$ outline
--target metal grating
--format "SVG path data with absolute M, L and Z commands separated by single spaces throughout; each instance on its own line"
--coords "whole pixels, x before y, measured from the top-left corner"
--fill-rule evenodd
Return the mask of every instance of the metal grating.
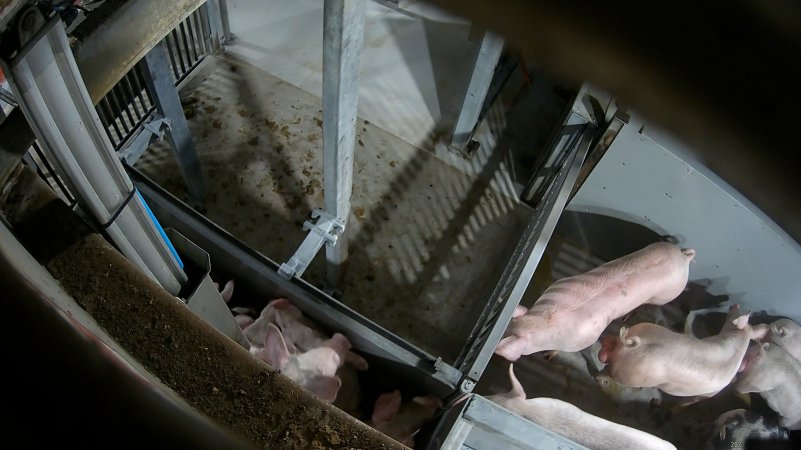
M 123 77 L 100 101 L 95 107 L 105 129 L 115 149 L 119 149 L 124 143 L 147 119 L 154 108 L 154 103 L 150 94 L 147 89 L 142 73 L 141 61 Z
M 140 62 L 123 77 L 100 101 L 96 106 L 97 112 L 115 149 L 119 150 L 141 125 L 147 121 L 154 109 L 154 104 L 151 93 L 148 91 L 143 73 L 143 62 Z M 204 14 L 205 5 L 201 5 L 165 37 L 169 49 L 170 61 L 176 85 L 185 79 L 202 61 L 205 57 L 213 52 L 207 14 Z

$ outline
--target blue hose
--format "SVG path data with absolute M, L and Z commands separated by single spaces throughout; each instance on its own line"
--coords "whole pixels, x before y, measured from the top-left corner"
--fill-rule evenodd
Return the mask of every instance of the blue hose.
M 181 269 L 183 269 L 184 265 L 181 259 L 173 245 L 167 236 L 159 222 L 153 213 L 144 199 L 136 188 L 134 188 L 136 192 L 137 197 L 141 202 L 160 235 L 171 252 L 176 259 Z

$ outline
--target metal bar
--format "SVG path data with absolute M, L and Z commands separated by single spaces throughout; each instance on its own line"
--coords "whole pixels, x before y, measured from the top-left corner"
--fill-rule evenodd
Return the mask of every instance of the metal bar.
M 149 218 L 144 204 L 138 201 L 129 201 L 133 192 L 133 185 L 125 172 L 101 123 L 81 78 L 60 17 L 54 17 L 8 63 L 0 62 L 24 114 L 47 155 L 89 216 L 98 224 L 103 226 L 107 234 L 125 256 L 144 273 L 157 281 L 173 295 L 177 295 L 186 279 L 179 260 L 160 235 L 158 225 Z
M 138 127 L 138 131 L 132 134 L 128 141 L 119 149 L 118 154 L 121 160 L 128 166 L 133 166 L 136 162 L 147 149 L 149 145 L 154 138 L 160 141 L 164 133 L 163 128 L 167 127 L 166 121 L 160 117 L 154 117 L 142 127 Z
M 117 98 L 117 102 L 120 103 L 121 109 L 119 115 L 122 120 L 123 111 L 130 122 L 126 126 L 126 137 L 132 130 L 135 126 L 138 121 L 139 120 L 135 119 L 129 108 L 130 104 L 125 101 L 128 96 L 121 94 L 122 88 L 119 82 L 110 92 Z
M 538 205 L 532 218 L 529 222 L 482 315 L 470 336 L 465 347 L 457 360 L 457 366 L 468 378 L 462 392 L 469 392 L 474 382 L 480 378 L 512 316 L 514 309 L 519 303 L 541 258 L 547 244 L 566 205 L 571 191 L 595 134 L 596 126 L 585 120 L 585 125 L 579 133 L 580 137 L 577 144 L 568 149 L 568 155 L 558 174 L 550 184 L 543 200 Z M 580 115 L 571 112 L 571 117 Z M 576 125 L 564 125 L 568 127 Z
M 200 8 L 191 15 L 192 18 L 195 38 L 195 45 L 200 46 L 201 54 L 201 58 L 205 56 L 208 51 L 206 45 L 206 37 L 204 31 L 202 15 L 203 8 Z
M 451 438 L 458 437 L 455 442 L 449 441 L 447 445 L 443 445 L 442 450 L 453 450 L 463 446 L 477 450 L 489 450 L 498 448 L 522 450 L 534 448 L 538 450 L 590 450 L 585 447 L 557 434 L 506 409 L 481 396 L 473 395 L 467 401 L 453 430 L 447 437 Z M 462 431 L 464 425 L 467 425 L 466 430 Z
M 52 177 L 60 190 L 67 200 L 69 205 L 72 206 L 77 202 L 74 196 L 67 187 L 54 168 L 47 159 L 38 143 L 34 141 L 32 148 L 34 152 L 45 167 L 45 168 Z
M 131 95 L 131 105 L 136 115 L 140 119 L 147 114 L 147 110 L 145 105 L 141 104 L 136 100 L 140 98 L 141 91 L 137 90 L 134 86 L 131 80 L 134 76 L 133 68 L 121 81 L 121 83 L 124 83 L 124 87 Z
M 10 105 L 14 107 L 18 106 L 15 99 L 14 98 L 13 94 L 2 87 L 0 87 L 0 100 L 1 100 Z
M 459 152 L 465 151 L 478 123 L 484 102 L 490 87 L 495 69 L 498 63 L 504 44 L 503 38 L 491 32 L 487 32 L 483 36 L 477 53 L 472 72 L 459 113 L 453 128 L 450 147 Z
M 179 70 L 179 64 L 181 64 L 180 58 L 176 59 L 176 52 L 174 40 L 172 32 L 165 37 L 165 42 L 167 45 L 171 63 L 172 63 L 172 67 L 173 73 L 176 79 L 179 79 L 181 70 Z
M 352 187 L 353 158 L 357 112 L 359 63 L 362 50 L 366 0 L 324 0 L 323 40 L 323 147 L 324 159 L 325 211 L 346 224 L 349 216 Z M 348 234 L 346 226 L 343 234 L 339 236 L 334 246 L 326 246 L 326 259 L 328 263 L 328 282 L 332 288 L 337 286 L 342 275 L 341 267 L 348 257 Z
M 219 0 L 220 19 L 222 26 L 223 35 L 222 36 L 222 44 L 229 44 L 232 40 L 232 34 L 230 28 L 227 0 Z
M 221 17 L 221 4 L 220 0 L 206 0 L 206 7 L 202 10 L 205 12 L 208 29 L 208 37 L 212 48 L 215 52 L 222 47 L 224 38 L 223 25 Z
M 143 69 L 142 68 L 143 63 L 141 62 L 132 68 L 133 74 L 133 80 L 135 84 L 137 91 L 139 97 L 142 104 L 148 111 L 154 106 L 154 102 L 152 101 L 152 97 L 146 87 L 142 73 Z
M 307 315 L 329 330 L 336 330 L 345 334 L 358 351 L 371 355 L 382 361 L 370 359 L 371 368 L 382 364 L 391 366 L 393 372 L 407 383 L 421 388 L 436 395 L 448 395 L 454 390 L 462 374 L 454 368 L 374 323 L 300 278 L 285 279 L 278 274 L 278 264 L 249 247 L 196 211 L 187 206 L 134 168 L 128 167 L 129 174 L 157 217 L 164 226 L 173 228 L 209 253 L 216 266 L 228 270 L 228 275 L 236 277 L 237 289 L 260 296 L 281 297 L 289 299 Z
M 191 69 L 197 57 L 193 57 L 192 50 L 189 44 L 189 40 L 187 37 L 186 26 L 186 21 L 180 23 L 177 29 L 183 42 L 183 46 L 182 50 L 185 52 L 187 61 L 187 68 Z M 185 74 L 188 70 L 184 69 Z
M 606 129 L 600 133 L 599 138 L 588 155 L 572 191 L 568 202 L 574 197 L 592 171 L 604 155 L 624 126 L 629 123 L 629 115 L 622 110 L 618 110 L 606 125 Z
M 167 45 L 162 42 L 146 55 L 144 62 L 146 69 L 145 74 L 146 82 L 155 102 L 156 108 L 163 117 L 170 121 L 170 125 L 167 136 L 172 148 L 188 190 L 189 195 L 193 202 L 201 205 L 206 192 L 206 185 L 191 135 L 175 85 L 170 68 Z
M 176 75 L 176 79 L 180 78 L 181 75 L 186 72 L 186 69 L 188 66 L 182 47 L 180 38 L 178 28 L 176 28 L 170 33 L 173 43 L 173 50 L 180 65 L 180 70 L 177 70 Z
M 117 135 L 117 139 L 112 139 L 112 141 L 120 142 L 124 138 L 124 134 L 121 132 L 117 123 L 110 104 L 108 98 L 104 97 L 98 104 L 103 110 L 105 119 L 107 124 L 107 132 L 108 130 L 108 124 L 113 128 Z
M 191 13 L 184 22 L 186 29 L 188 41 L 194 55 L 193 64 L 194 66 L 201 58 L 203 54 L 199 52 L 197 44 L 198 40 L 195 34 L 194 29 L 193 16 Z

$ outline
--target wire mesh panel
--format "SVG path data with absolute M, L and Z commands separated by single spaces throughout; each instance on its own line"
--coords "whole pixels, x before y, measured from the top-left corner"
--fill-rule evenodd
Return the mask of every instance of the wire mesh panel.
M 95 107 L 114 147 L 119 149 L 126 139 L 131 136 L 136 129 L 147 120 L 154 107 L 154 103 L 145 86 L 140 62 L 126 74 L 100 101 Z
M 119 150 L 141 125 L 147 121 L 154 108 L 152 94 L 148 92 L 143 73 L 145 69 L 141 61 L 125 75 L 96 105 L 96 109 L 114 147 Z M 212 50 L 208 20 L 208 16 L 203 14 L 203 5 L 192 13 L 165 37 L 169 49 L 170 61 L 176 85 L 185 79 Z
M 173 72 L 177 85 L 211 52 L 211 46 L 209 34 L 208 18 L 202 12 L 202 6 L 192 13 L 165 37 L 169 50 Z

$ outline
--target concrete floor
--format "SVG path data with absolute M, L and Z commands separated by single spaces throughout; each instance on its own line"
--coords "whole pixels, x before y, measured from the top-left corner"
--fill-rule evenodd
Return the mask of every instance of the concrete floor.
M 503 192 L 509 189 L 500 152 L 485 163 L 481 174 L 466 174 L 363 119 L 358 120 L 352 210 L 348 225 L 352 232 L 350 265 L 345 279 L 343 301 L 357 311 L 431 353 L 451 362 L 456 358 L 499 275 L 531 210 Z M 321 99 L 268 74 L 232 55 L 222 56 L 209 76 L 193 90 L 183 92 L 191 129 L 209 187 L 206 215 L 260 252 L 279 262 L 288 260 L 305 236 L 300 227 L 313 208 L 322 206 Z M 169 149 L 163 143 L 147 152 L 135 166 L 174 193 L 185 198 L 184 188 Z M 320 254 L 302 277 L 320 286 L 324 276 L 324 258 Z

